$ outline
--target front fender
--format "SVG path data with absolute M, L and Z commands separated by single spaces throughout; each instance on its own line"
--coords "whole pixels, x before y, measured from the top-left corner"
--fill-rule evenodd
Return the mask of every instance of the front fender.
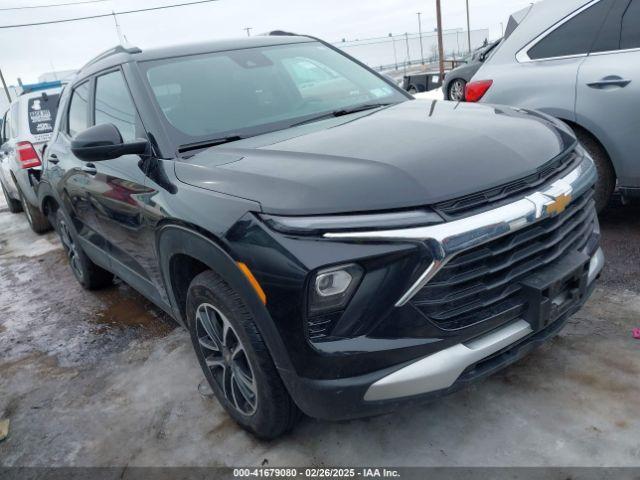
M 175 319 L 185 327 L 186 320 L 176 298 L 170 271 L 171 258 L 178 254 L 187 255 L 201 262 L 224 278 L 231 287 L 243 296 L 255 319 L 257 327 L 261 334 L 278 370 L 294 371 L 292 365 L 281 337 L 269 313 L 256 294 L 254 289 L 238 267 L 234 259 L 217 242 L 203 234 L 185 226 L 170 224 L 161 227 L 158 232 L 157 239 L 157 247 L 162 277 L 165 284 Z

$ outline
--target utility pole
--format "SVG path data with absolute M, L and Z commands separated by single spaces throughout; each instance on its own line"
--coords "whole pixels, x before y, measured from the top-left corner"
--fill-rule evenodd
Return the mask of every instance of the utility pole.
M 439 64 L 440 80 L 443 81 L 444 77 L 444 56 L 443 41 L 442 30 L 441 7 L 441 0 L 436 0 L 437 30 L 438 28 L 438 42 L 439 60 Z
M 471 44 L 470 25 L 469 4 L 469 0 L 466 0 L 466 5 L 467 25 L 468 46 L 468 48 L 469 54 L 472 50 Z
M 406 65 L 409 64 L 410 64 L 410 56 L 409 43 L 408 32 L 405 32 L 406 50 L 407 58 L 406 56 L 407 60 L 405 63 L 405 71 L 406 69 Z
M 504 36 L 504 26 L 503 22 L 500 22 L 501 30 L 501 38 L 505 37 Z
M 10 104 L 12 102 L 11 97 L 7 86 L 3 75 L 1 69 L 0 72 L 0 79 L 2 83 L 5 93 Z
M 247 36 L 249 37 L 251 36 L 250 31 L 254 28 L 252 27 L 247 27 L 243 29 L 247 32 Z
M 112 11 L 112 13 L 118 38 L 119 44 L 124 46 L 127 42 L 126 38 L 123 34 L 120 25 L 119 25 L 115 11 Z
M 421 62 L 423 66 L 425 63 L 424 55 L 423 50 L 422 25 L 421 27 L 421 12 L 417 12 L 418 19 L 419 33 L 420 46 L 421 58 Z
M 395 68 L 396 72 L 398 69 L 398 60 L 396 47 L 395 43 L 395 39 L 392 34 L 393 33 L 389 33 L 389 36 L 392 40 L 394 54 Z

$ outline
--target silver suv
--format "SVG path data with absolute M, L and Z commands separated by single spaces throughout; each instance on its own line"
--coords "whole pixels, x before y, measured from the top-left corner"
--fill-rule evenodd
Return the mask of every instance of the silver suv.
M 596 200 L 599 211 L 606 205 L 617 183 L 624 197 L 640 196 L 640 84 L 640 0 L 544 0 L 514 14 L 509 21 L 506 38 L 475 75 L 467 89 L 467 100 L 509 105 L 539 110 L 563 120 L 573 128 L 582 143 L 591 153 L 597 165 L 599 177 Z
M 9 210 L 13 213 L 24 211 L 31 227 L 37 233 L 43 233 L 51 228 L 47 218 L 39 211 L 37 199 L 33 186 L 39 181 L 41 170 L 41 160 L 44 147 L 51 137 L 57 113 L 61 85 L 50 88 L 51 84 L 36 84 L 28 87 L 24 93 L 11 103 L 10 107 L 4 115 L 0 135 L 0 182 Z

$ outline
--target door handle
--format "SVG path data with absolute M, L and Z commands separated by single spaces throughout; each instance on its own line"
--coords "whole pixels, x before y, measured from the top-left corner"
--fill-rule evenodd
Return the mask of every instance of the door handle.
M 613 75 L 615 76 L 608 76 L 594 82 L 588 83 L 587 84 L 588 87 L 599 89 L 605 88 L 611 86 L 623 88 L 627 86 L 632 81 L 621 77 Z
M 54 164 L 58 164 L 60 160 L 55 154 L 50 154 L 48 158 L 48 162 Z
M 92 163 L 88 163 L 84 165 L 81 168 L 82 171 L 88 174 L 93 175 L 97 174 L 97 170 L 94 164 Z

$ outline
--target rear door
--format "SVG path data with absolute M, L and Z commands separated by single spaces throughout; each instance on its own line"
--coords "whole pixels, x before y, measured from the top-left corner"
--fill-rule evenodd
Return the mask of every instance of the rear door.
M 577 85 L 576 115 L 577 121 L 591 131 L 603 144 L 610 156 L 615 167 L 620 187 L 640 187 L 640 114 L 640 0 L 619 0 L 611 11 L 599 35 L 592 52 L 580 67 Z
M 57 139 L 49 148 L 47 161 L 49 166 L 55 173 L 54 177 L 58 179 L 55 185 L 59 196 L 70 216 L 76 230 L 79 234 L 83 245 L 88 254 L 95 260 L 96 256 L 106 251 L 104 237 L 100 231 L 99 212 L 95 198 L 100 196 L 105 186 L 96 178 L 96 172 L 93 166 L 76 158 L 71 151 L 71 142 L 74 136 L 91 126 L 90 108 L 91 102 L 91 80 L 87 80 L 73 88 L 63 123 L 60 127 Z

